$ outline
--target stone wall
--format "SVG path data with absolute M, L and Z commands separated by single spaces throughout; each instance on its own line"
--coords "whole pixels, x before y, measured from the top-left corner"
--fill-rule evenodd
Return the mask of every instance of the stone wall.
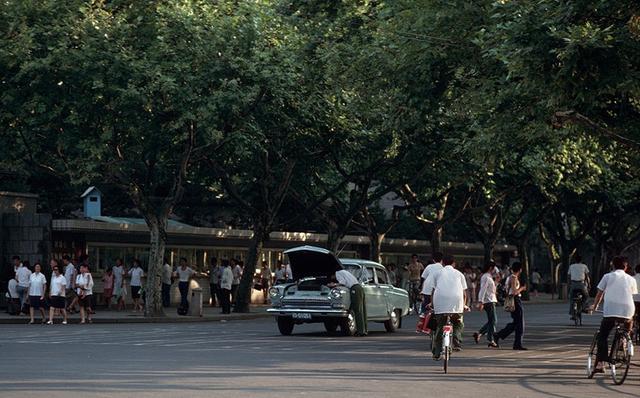
M 2 215 L 2 221 L 1 225 L 2 233 L 2 250 L 5 263 L 9 262 L 12 256 L 17 255 L 21 257 L 21 259 L 29 261 L 32 266 L 36 261 L 46 262 L 51 252 L 51 222 L 52 218 L 50 214 L 38 214 L 36 213 L 26 214 L 15 213 Z

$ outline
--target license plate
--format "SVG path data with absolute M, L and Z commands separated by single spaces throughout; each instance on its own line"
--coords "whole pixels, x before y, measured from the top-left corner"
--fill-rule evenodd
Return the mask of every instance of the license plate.
M 308 320 L 312 319 L 312 317 L 310 313 L 293 313 L 292 316 L 293 319 L 297 319 Z

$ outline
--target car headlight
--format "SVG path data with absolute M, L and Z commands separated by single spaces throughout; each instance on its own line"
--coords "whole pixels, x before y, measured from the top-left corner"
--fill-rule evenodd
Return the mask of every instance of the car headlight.
M 269 293 L 270 297 L 274 298 L 280 296 L 280 293 L 278 288 L 272 287 L 271 289 L 270 287 Z
M 338 288 L 333 288 L 330 292 L 330 294 L 331 298 L 336 299 L 337 299 L 341 298 L 343 294 L 343 290 L 342 290 Z

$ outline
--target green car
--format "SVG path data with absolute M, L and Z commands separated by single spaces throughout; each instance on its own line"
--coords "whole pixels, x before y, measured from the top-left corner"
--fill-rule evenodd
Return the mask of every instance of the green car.
M 331 252 L 322 248 L 311 246 L 301 246 L 284 251 L 289 257 L 294 283 L 279 284 L 272 287 L 269 292 L 272 305 L 267 311 L 275 316 L 281 334 L 290 336 L 296 324 L 311 323 L 323 323 L 327 332 L 333 333 L 340 329 L 343 335 L 354 335 L 356 331 L 355 319 L 350 309 L 350 290 L 343 286 L 328 287 L 336 271 L 344 269 L 353 274 L 360 282 L 364 289 L 368 321 L 384 323 L 387 332 L 393 332 L 401 326 L 401 318 L 409 314 L 409 299 L 407 290 L 394 287 L 390 282 L 388 273 L 383 265 L 368 260 L 350 259 L 339 259 Z

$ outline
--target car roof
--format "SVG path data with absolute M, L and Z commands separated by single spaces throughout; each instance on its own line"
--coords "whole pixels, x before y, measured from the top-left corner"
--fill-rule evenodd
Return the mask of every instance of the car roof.
M 359 259 L 347 258 L 341 258 L 340 261 L 343 265 L 353 265 L 368 266 L 372 266 L 380 268 L 386 269 L 384 266 L 378 263 L 368 260 Z

